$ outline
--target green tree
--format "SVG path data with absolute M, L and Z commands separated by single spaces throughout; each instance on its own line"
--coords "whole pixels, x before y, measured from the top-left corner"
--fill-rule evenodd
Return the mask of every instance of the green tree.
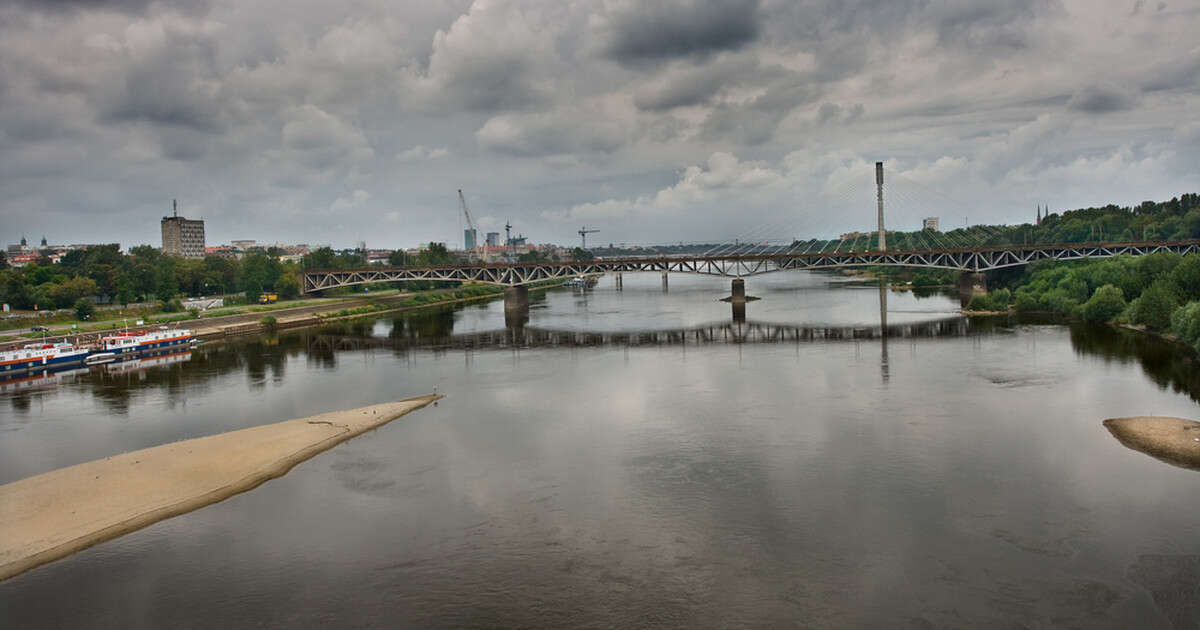
M 299 296 L 301 287 L 299 279 L 295 273 L 286 273 L 281 275 L 275 285 L 277 291 L 280 298 L 287 299 L 293 299 Z
M 58 308 L 70 308 L 80 299 L 97 294 L 97 285 L 92 279 L 79 276 L 56 283 L 49 284 L 48 293 L 50 298 Z
M 153 280 L 154 278 L 153 292 L 159 301 L 169 301 L 180 293 L 175 268 L 179 258 L 174 256 L 163 256 L 158 258 L 154 265 Z
M 1111 284 L 1107 284 L 1097 289 L 1090 299 L 1082 306 L 1083 317 L 1091 321 L 1102 322 L 1109 321 L 1121 313 L 1127 306 L 1121 289 Z
M 436 266 L 453 264 L 454 260 L 453 256 L 449 253 L 444 244 L 440 243 L 430 243 L 427 248 L 422 250 L 417 257 L 417 264 L 423 266 Z
M 136 295 L 133 282 L 130 278 L 124 276 L 119 280 L 116 292 L 116 300 L 123 308 L 136 299 Z
M 388 257 L 388 265 L 395 267 L 401 267 L 407 265 L 407 253 L 403 250 L 393 250 Z
M 577 261 L 592 261 L 595 257 L 593 253 L 580 247 L 577 247 L 572 250 L 570 255 L 572 260 Z
M 1 302 L 9 304 L 11 308 L 28 309 L 32 307 L 30 288 L 26 283 L 19 269 L 5 269 L 0 272 L 0 288 Z
M 1137 301 L 1136 306 L 1133 310 L 1133 319 L 1134 323 L 1142 324 L 1157 330 L 1165 330 L 1170 326 L 1172 314 L 1179 304 L 1175 295 L 1163 282 L 1156 282 L 1143 292 Z
M 1172 316 L 1171 329 L 1181 340 L 1200 350 L 1200 301 L 1193 301 L 1175 310 Z
M 301 265 L 303 269 L 310 270 L 331 269 L 335 268 L 335 254 L 331 248 L 327 247 L 323 247 L 304 255 L 302 258 Z
M 204 266 L 204 291 L 206 295 L 216 293 L 233 293 L 238 291 L 238 279 L 240 272 L 240 266 L 237 260 L 216 256 L 206 256 L 203 262 Z
M 87 320 L 91 319 L 95 312 L 95 307 L 93 303 L 90 299 L 80 297 L 74 304 L 75 317 L 80 320 Z
M 254 295 L 263 291 L 273 289 L 282 272 L 282 267 L 279 261 L 264 254 L 248 254 L 241 261 L 241 274 L 239 280 L 240 284 L 248 296 Z
M 1171 281 L 1179 290 L 1183 298 L 1187 300 L 1200 299 L 1200 254 L 1192 254 L 1183 257 L 1181 261 L 1171 272 Z

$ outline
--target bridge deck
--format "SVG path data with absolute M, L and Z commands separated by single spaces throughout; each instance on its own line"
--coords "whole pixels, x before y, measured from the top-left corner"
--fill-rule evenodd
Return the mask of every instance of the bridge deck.
M 1200 239 L 1172 242 L 1085 243 L 1079 244 L 1004 246 L 895 251 L 833 252 L 800 253 L 785 251 L 714 256 L 674 256 L 609 258 L 578 262 L 498 263 L 397 268 L 384 267 L 344 270 L 314 270 L 304 272 L 303 291 L 308 292 L 359 284 L 423 280 L 469 282 L 514 286 L 552 279 L 616 272 L 667 272 L 739 277 L 789 270 L 808 270 L 856 266 L 901 266 L 942 268 L 976 272 L 1028 264 L 1040 260 L 1071 260 L 1125 255 L 1140 256 L 1162 251 L 1186 254 L 1200 252 Z

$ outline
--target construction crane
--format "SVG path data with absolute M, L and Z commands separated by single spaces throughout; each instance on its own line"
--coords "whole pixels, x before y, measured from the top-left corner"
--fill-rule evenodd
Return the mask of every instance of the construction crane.
M 597 229 L 587 229 L 586 226 L 582 226 L 578 233 L 580 234 L 582 241 L 582 249 L 586 249 L 586 235 L 590 233 L 595 233 L 600 231 Z
M 462 210 L 465 217 L 468 228 L 472 235 L 472 251 L 475 246 L 480 246 L 477 231 L 470 216 L 467 204 L 462 190 L 458 188 L 458 195 L 460 199 Z M 486 248 L 481 247 L 481 260 L 486 264 Z

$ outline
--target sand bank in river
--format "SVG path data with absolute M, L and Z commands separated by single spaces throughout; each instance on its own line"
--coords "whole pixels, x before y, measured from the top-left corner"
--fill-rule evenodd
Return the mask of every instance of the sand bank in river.
M 250 428 L 158 446 L 64 468 L 0 486 L 0 580 L 156 522 L 223 500 L 285 473 L 295 465 L 350 438 L 434 402 L 442 396 L 432 395 Z
M 1170 464 L 1194 470 L 1200 470 L 1200 422 L 1170 417 L 1129 417 L 1104 420 L 1104 425 L 1117 440 L 1127 447 L 1145 453 Z

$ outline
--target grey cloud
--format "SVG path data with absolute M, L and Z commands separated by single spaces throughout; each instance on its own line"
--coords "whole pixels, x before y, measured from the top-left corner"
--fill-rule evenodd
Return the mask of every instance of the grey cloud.
M 932 31 L 942 44 L 969 48 L 1020 47 L 1028 43 L 1027 31 L 1037 18 L 1060 10 L 1058 0 L 1014 0 L 1003 2 L 988 0 L 950 0 L 935 2 L 927 0 L 805 0 L 798 2 L 781 1 L 763 9 L 764 20 L 772 40 L 779 42 L 798 41 L 809 44 L 816 50 L 838 35 L 854 35 L 858 45 L 863 46 L 872 41 L 887 43 L 893 42 L 914 32 Z
M 977 48 L 1020 48 L 1029 45 L 1029 28 L 1038 17 L 1059 9 L 1056 0 L 1012 0 L 1005 2 L 995 2 L 988 0 L 962 0 L 933 5 L 925 11 L 936 22 L 939 41 Z
M 729 104 L 715 107 L 703 124 L 703 136 L 713 140 L 731 140 L 748 145 L 759 145 L 770 140 L 781 122 L 796 108 L 814 102 L 819 93 L 816 86 L 780 83 L 768 89 L 766 93 L 750 102 L 743 104 Z
M 1191 52 L 1180 56 L 1161 65 L 1153 70 L 1143 83 L 1142 88 L 1147 91 L 1182 90 L 1197 91 L 1200 87 L 1200 52 Z
M 834 103 L 823 103 L 818 109 L 816 121 L 820 124 L 843 124 L 852 122 L 862 116 L 866 108 L 861 104 L 857 104 L 849 107 L 844 107 Z
M 725 50 L 736 50 L 755 40 L 759 36 L 758 0 L 678 0 L 673 2 L 636 3 L 612 17 L 607 50 L 608 55 L 619 62 L 629 64 L 691 56 L 701 56 Z
M 703 104 L 709 102 L 723 87 L 762 79 L 769 75 L 758 70 L 753 63 L 742 60 L 729 60 L 676 70 L 669 70 L 636 90 L 633 97 L 635 106 L 642 110 L 661 111 L 676 107 Z
M 1086 87 L 1074 93 L 1071 98 L 1068 105 L 1071 109 L 1082 112 L 1096 114 L 1126 110 L 1132 108 L 1135 103 L 1135 99 L 1129 92 L 1112 85 L 1098 84 Z
M 43 13 L 61 13 L 77 11 L 106 11 L 132 15 L 144 14 L 153 6 L 169 6 L 176 11 L 195 15 L 208 12 L 210 0 L 13 0 L 16 6 Z
M 169 43 L 133 63 L 120 75 L 111 79 L 102 87 L 101 102 L 101 116 L 113 122 L 137 121 L 169 126 L 178 126 L 214 131 L 221 127 L 221 105 L 213 91 L 204 85 L 204 80 L 215 77 L 216 42 L 175 33 Z
M 551 112 L 543 114 L 498 116 L 491 119 L 477 131 L 476 136 L 481 146 L 489 151 L 519 157 L 536 157 L 576 153 L 610 153 L 620 148 L 627 140 L 627 131 L 615 122 L 590 118 L 587 112 Z
M 427 3 L 372 0 L 340 5 L 282 0 L 211 3 L 203 20 L 170 2 L 64 2 L 57 10 L 19 0 L 0 6 L 0 165 L 0 216 L 39 234 L 42 208 L 57 208 L 95 238 L 153 243 L 157 224 L 125 226 L 125 216 L 160 216 L 163 199 L 178 194 L 210 216 L 213 241 L 228 237 L 231 221 L 265 239 L 351 243 L 367 228 L 382 246 L 461 238 L 453 213 L 445 212 L 446 192 L 461 186 L 491 200 L 537 241 L 570 239 L 531 210 L 605 199 L 635 199 L 665 186 L 673 173 L 718 152 L 765 161 L 810 148 L 816 160 L 843 160 L 842 151 L 870 145 L 869 161 L 894 155 L 930 165 L 946 156 L 984 173 L 960 180 L 983 191 L 1019 196 L 1038 180 L 1092 195 L 1087 203 L 1171 197 L 1195 182 L 1196 129 L 1172 136 L 1200 112 L 1200 55 L 1178 44 L 1200 26 L 1200 13 L 1178 9 L 1155 16 L 1153 0 L 1132 20 L 1129 3 L 1097 3 L 1085 9 L 1099 20 L 1121 25 L 1094 46 L 1061 46 L 1093 35 L 1081 2 L 963 0 L 676 0 L 664 5 L 632 0 L 500 0 Z M 354 217 L 325 224 L 315 211 L 360 188 L 371 192 L 371 204 L 394 210 L 394 222 Z M 396 158 L 415 147 L 446 147 L 439 161 Z M 1082 120 L 1105 111 L 1121 111 L 1120 130 Z M 626 236 L 654 222 L 635 213 L 626 216 Z M 1114 163 L 1138 176 L 1097 175 Z M 296 221 L 270 221 L 283 208 Z M 1159 152 L 1141 157 L 1128 146 Z

